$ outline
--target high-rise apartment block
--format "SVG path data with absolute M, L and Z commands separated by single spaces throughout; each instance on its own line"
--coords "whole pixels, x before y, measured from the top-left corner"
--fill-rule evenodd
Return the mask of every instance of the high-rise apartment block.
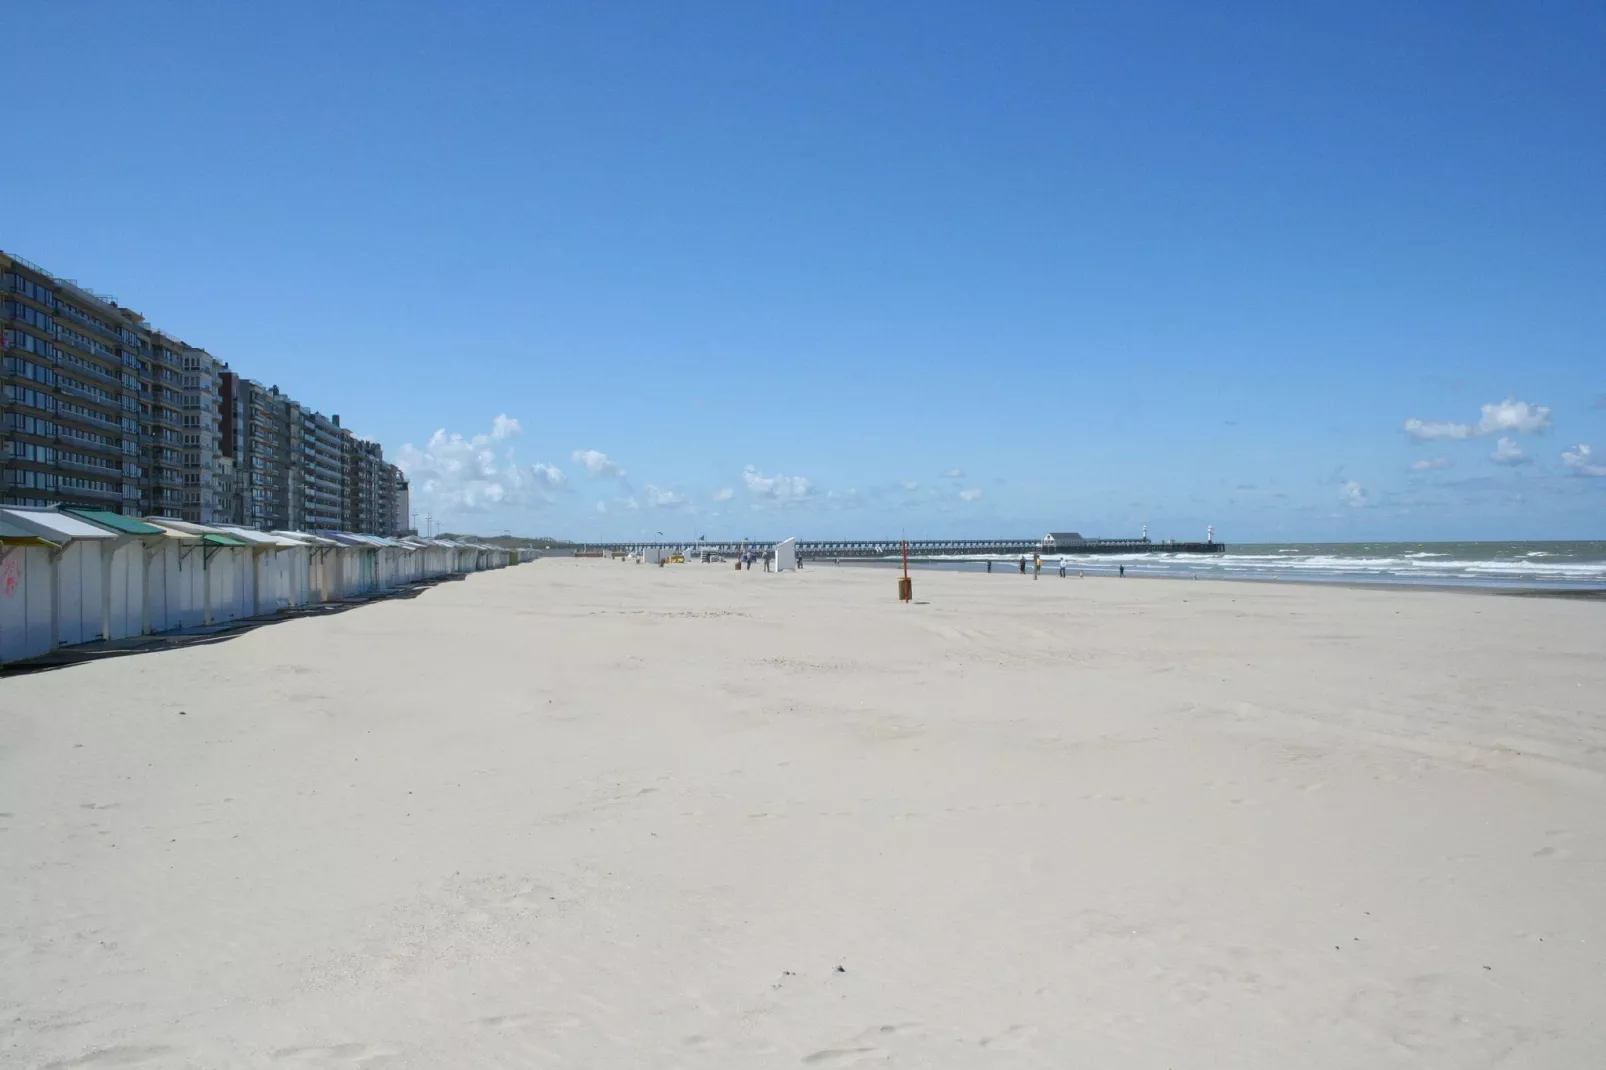
M 379 445 L 357 439 L 334 417 L 304 407 L 274 387 L 243 378 L 209 353 L 156 329 L 135 311 L 19 258 L 0 253 L 0 320 L 4 326 L 0 400 L 0 500 L 7 504 L 77 504 L 137 515 L 165 516 L 201 523 L 230 523 L 265 529 L 336 530 L 388 535 L 407 531 L 407 481 L 397 467 L 384 461 Z

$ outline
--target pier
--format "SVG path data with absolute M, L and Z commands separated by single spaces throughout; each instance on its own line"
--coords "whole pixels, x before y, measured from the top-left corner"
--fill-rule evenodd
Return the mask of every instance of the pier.
M 906 544 L 910 558 L 961 557 L 975 555 L 1030 556 L 1146 554 L 1223 554 L 1227 545 L 1213 540 L 1198 542 L 1154 541 L 1146 537 L 1133 539 L 1074 539 L 1048 537 L 1038 538 L 911 540 Z M 606 551 L 628 553 L 650 549 L 687 550 L 697 554 L 712 553 L 730 556 L 746 550 L 766 550 L 777 540 L 701 540 L 693 542 L 668 540 L 664 541 L 634 541 L 582 544 L 576 548 L 579 553 Z M 904 541 L 894 539 L 814 540 L 798 539 L 798 555 L 805 559 L 876 559 L 902 556 Z

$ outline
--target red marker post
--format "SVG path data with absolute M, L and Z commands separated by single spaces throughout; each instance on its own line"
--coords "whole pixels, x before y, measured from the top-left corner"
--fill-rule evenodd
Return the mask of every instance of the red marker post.
M 899 593 L 898 598 L 907 604 L 912 602 L 912 582 L 908 574 L 908 561 L 907 540 L 902 542 L 902 561 L 903 575 L 899 580 L 898 589 Z

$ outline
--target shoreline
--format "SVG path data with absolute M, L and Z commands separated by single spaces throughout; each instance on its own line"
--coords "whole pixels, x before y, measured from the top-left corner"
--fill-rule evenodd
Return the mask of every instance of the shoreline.
M 1220 575 L 1142 572 L 1131 568 L 1124 578 L 1108 567 L 1090 569 L 1083 567 L 1089 578 L 1117 578 L 1158 581 L 1265 584 L 1295 584 L 1303 586 L 1389 591 L 1418 591 L 1606 601 L 1606 586 L 1550 584 L 1489 583 L 1472 580 L 1453 582 L 1435 579 L 1415 580 L 1408 579 L 1388 580 L 1277 574 L 1255 576 L 1246 574 Z M 946 573 L 977 573 L 988 575 L 982 562 L 956 561 L 920 561 L 910 559 L 910 570 Z M 898 560 L 860 558 L 835 561 L 818 559 L 807 561 L 804 569 L 848 567 L 901 569 L 902 563 Z M 1043 574 L 1058 580 L 1057 569 L 1044 564 Z M 1013 566 L 995 569 L 992 574 L 1012 574 Z

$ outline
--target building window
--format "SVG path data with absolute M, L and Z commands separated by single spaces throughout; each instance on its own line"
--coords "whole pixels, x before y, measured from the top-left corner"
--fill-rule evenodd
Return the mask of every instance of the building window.
M 24 323 L 49 333 L 55 333 L 55 324 L 47 314 L 22 303 L 8 300 L 4 304 L 4 314 L 15 321 Z
M 17 376 L 48 385 L 54 382 L 55 376 L 52 370 L 46 367 L 24 359 L 9 356 L 4 358 L 3 367 L 5 374 Z
M 5 329 L 4 334 L 4 346 L 22 349 L 48 359 L 54 359 L 55 349 L 51 344 L 24 331 L 11 329 Z
M 7 273 L 4 277 L 5 287 L 13 292 L 17 293 L 51 307 L 56 305 L 54 292 L 16 273 Z
M 8 413 L 6 419 L 6 426 L 10 431 L 47 437 L 56 434 L 56 428 L 53 422 L 40 418 L 19 413 Z
M 47 411 L 55 411 L 57 406 L 55 398 L 40 391 L 36 391 L 32 389 L 8 384 L 5 388 L 7 398 L 15 404 L 25 406 L 37 408 Z
M 52 473 L 20 469 L 11 469 L 9 473 L 9 480 L 12 485 L 44 490 L 53 490 L 56 485 L 56 475 Z
M 51 447 L 13 439 L 10 443 L 10 454 L 13 459 L 33 462 L 47 465 L 55 463 L 55 450 Z

